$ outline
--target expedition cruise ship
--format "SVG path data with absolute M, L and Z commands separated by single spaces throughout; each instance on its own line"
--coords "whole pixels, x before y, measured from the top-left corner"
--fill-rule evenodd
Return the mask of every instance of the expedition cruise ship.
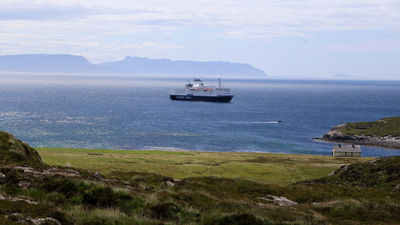
M 171 92 L 170 97 L 171 100 L 194 101 L 203 101 L 218 102 L 222 102 L 229 103 L 233 97 L 230 88 L 225 88 L 221 86 L 221 81 L 222 80 L 218 79 L 219 83 L 219 87 L 209 86 L 205 85 L 201 79 L 197 78 L 193 78 L 193 81 L 186 84 L 184 89 L 178 89 Z

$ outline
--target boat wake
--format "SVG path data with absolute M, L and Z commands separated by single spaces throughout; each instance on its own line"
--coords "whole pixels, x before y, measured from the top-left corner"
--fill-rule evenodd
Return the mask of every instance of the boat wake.
M 252 122 L 229 122 L 227 123 L 234 124 L 275 124 L 282 123 L 282 121 L 254 121 Z
M 140 150 L 147 150 L 162 151 L 188 151 L 190 150 L 179 148 L 171 147 L 167 147 L 151 146 L 146 146 Z

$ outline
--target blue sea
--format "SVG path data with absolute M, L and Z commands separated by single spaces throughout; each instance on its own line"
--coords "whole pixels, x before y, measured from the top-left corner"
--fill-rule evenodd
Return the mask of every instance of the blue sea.
M 384 117 L 400 116 L 400 81 L 317 81 L 224 79 L 222 85 L 231 87 L 235 96 L 230 103 L 187 102 L 169 100 L 169 90 L 183 87 L 186 78 L 168 78 L 81 76 L 9 75 L 3 74 L 0 78 L 0 129 L 12 133 L 18 138 L 35 147 L 91 148 L 96 149 L 176 149 L 200 151 L 249 152 L 262 152 L 325 155 L 330 155 L 332 144 L 313 141 L 312 137 L 320 137 L 335 125 L 349 122 L 377 120 Z M 400 150 L 364 147 L 362 156 L 383 156 L 400 155 Z M 205 79 L 206 84 L 217 84 L 217 79 Z

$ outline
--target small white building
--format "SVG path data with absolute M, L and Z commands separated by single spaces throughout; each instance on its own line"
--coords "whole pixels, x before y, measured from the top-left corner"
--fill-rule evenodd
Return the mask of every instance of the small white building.
M 352 145 L 334 144 L 332 150 L 332 156 L 339 157 L 360 157 L 361 155 L 361 147 L 360 145 L 356 145 L 352 144 Z

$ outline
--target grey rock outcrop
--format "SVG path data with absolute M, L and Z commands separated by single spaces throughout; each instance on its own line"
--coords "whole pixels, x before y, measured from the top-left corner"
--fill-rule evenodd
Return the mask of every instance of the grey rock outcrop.
M 44 165 L 37 151 L 29 146 L 29 145 L 17 139 L 12 135 L 6 132 L 0 131 L 0 164 L 8 164 L 6 165 L 15 164 L 22 164 L 37 167 L 45 166 Z
M 268 197 L 258 197 L 258 199 L 262 200 L 276 204 L 280 206 L 293 206 L 297 205 L 297 202 L 291 200 L 285 197 L 280 196 L 268 195 L 266 196 Z
M 378 136 L 354 135 L 346 134 L 341 131 L 341 129 L 345 128 L 346 124 L 343 124 L 336 126 L 333 128 L 326 134 L 321 138 L 319 140 L 330 142 L 351 143 L 351 144 L 366 145 L 378 146 L 382 147 L 400 149 L 400 137 L 386 136 L 382 137 Z

